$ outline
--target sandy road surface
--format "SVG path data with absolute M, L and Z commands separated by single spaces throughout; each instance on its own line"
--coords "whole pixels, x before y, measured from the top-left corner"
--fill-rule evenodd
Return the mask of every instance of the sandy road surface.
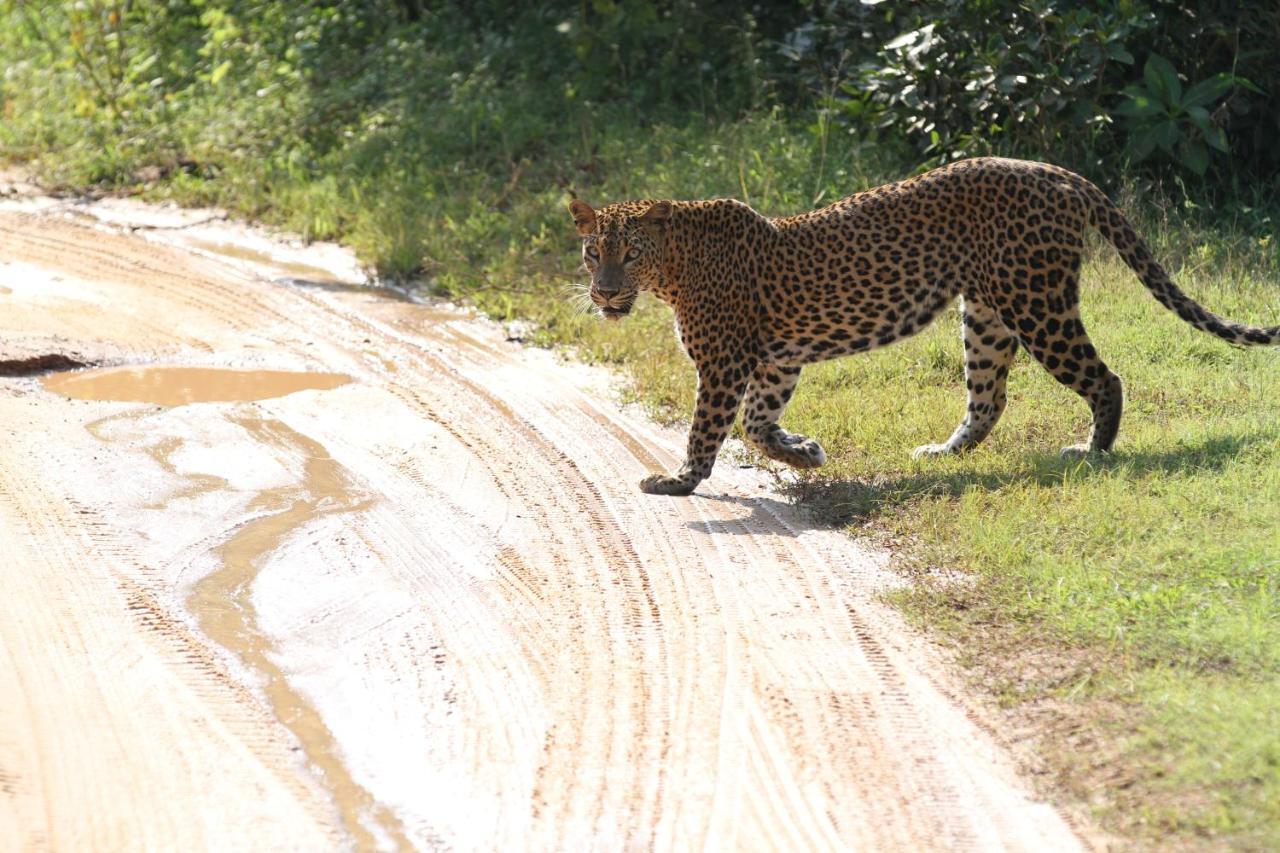
M 676 463 L 683 439 L 609 403 L 602 376 L 508 344 L 492 326 L 360 286 L 350 259 L 334 248 L 286 246 L 227 223 L 189 225 L 201 215 L 32 199 L 0 205 L 0 362 L 54 351 L 97 362 L 323 371 L 351 377 L 344 385 L 254 402 L 159 405 L 66 399 L 29 376 L 0 377 L 0 845 L 20 849 L 618 849 L 1075 849 L 1081 845 L 1056 811 L 1032 798 L 992 739 L 951 700 L 928 650 L 874 599 L 890 580 L 877 558 L 838 533 L 816 530 L 767 492 L 758 474 L 724 463 L 690 500 L 642 496 L 635 485 L 646 472 Z

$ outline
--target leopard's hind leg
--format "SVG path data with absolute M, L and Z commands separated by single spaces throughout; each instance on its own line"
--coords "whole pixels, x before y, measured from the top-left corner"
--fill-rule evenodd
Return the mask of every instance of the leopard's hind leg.
M 1063 289 L 1047 293 L 1043 299 L 1035 298 L 1019 308 L 1008 307 L 1001 310 L 1001 318 L 1007 326 L 1016 330 L 1022 345 L 1061 383 L 1071 388 L 1087 402 L 1091 409 L 1093 421 L 1088 442 L 1062 448 L 1063 455 L 1080 455 L 1111 450 L 1117 435 L 1123 409 L 1123 386 L 1120 379 L 1101 359 L 1089 338 L 1080 316 L 1076 279 L 1079 262 L 1077 258 L 1062 271 Z
M 820 466 L 826 462 L 825 452 L 816 440 L 782 430 L 778 422 L 796 387 L 802 368 L 760 363 L 753 371 L 743 406 L 743 426 L 748 440 L 768 457 L 797 468 L 812 468 Z
M 975 446 L 986 438 L 998 421 L 1006 406 L 1006 385 L 1008 370 L 1018 349 L 1017 338 L 1002 322 L 993 310 L 977 299 L 966 297 L 963 306 L 963 335 L 965 359 L 965 372 L 968 401 L 966 415 L 946 443 L 925 445 L 914 450 L 913 457 L 961 452 Z

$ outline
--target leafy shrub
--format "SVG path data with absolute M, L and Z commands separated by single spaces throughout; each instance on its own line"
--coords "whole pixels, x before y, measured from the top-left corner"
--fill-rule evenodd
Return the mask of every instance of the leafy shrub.
M 1275 181 L 1280 172 L 1280 147 L 1275 144 L 1280 135 L 1280 3 L 1233 0 L 1200 0 L 1192 5 L 1178 0 L 1154 0 L 1151 5 L 1157 22 L 1135 49 L 1137 56 L 1152 53 L 1167 57 L 1185 81 L 1202 81 L 1223 73 L 1230 74 L 1238 83 L 1211 112 L 1213 123 L 1223 129 L 1230 149 L 1229 156 L 1216 158 L 1219 181 Z
M 1207 107 L 1220 100 L 1237 83 L 1231 74 L 1221 73 L 1201 81 L 1185 91 L 1171 64 L 1158 54 L 1152 54 L 1144 67 L 1144 83 L 1131 85 L 1124 90 L 1128 98 L 1115 111 L 1129 120 L 1129 152 L 1135 162 L 1141 162 L 1158 149 L 1177 158 L 1180 163 L 1198 175 L 1204 175 L 1209 163 L 1209 148 L 1224 153 L 1229 151 L 1224 130 L 1214 123 Z
M 953 6 L 955 20 L 942 20 L 893 39 L 884 46 L 881 63 L 868 63 L 859 80 L 892 116 L 897 106 L 907 106 L 928 136 L 927 154 L 956 156 L 988 146 L 988 138 L 1048 150 L 1063 143 L 1073 147 L 1062 154 L 1078 158 L 1107 115 L 1098 100 L 1109 65 L 1134 61 L 1124 45 L 1134 30 L 1149 23 L 1141 17 L 1130 22 L 1113 13 L 1078 8 L 1058 15 L 1048 1 L 984 11 L 979 4 Z M 956 52 L 955 39 L 943 38 L 943 33 L 967 25 L 973 33 L 988 32 L 985 40 L 973 38 L 968 52 Z
M 795 4 L 717 0 L 547 0 L 526 5 L 490 0 L 309 0 L 303 3 L 242 0 L 0 0 L 0 156 L 34 162 L 46 181 L 70 185 L 145 186 L 192 201 L 228 204 L 314 236 L 344 236 L 385 274 L 421 273 L 456 291 L 473 285 L 476 259 L 458 245 L 495 245 L 494 217 L 506 217 L 512 246 L 548 227 L 529 200 L 555 207 L 563 193 L 647 192 L 625 176 L 643 173 L 643 152 L 661 148 L 656 128 L 712 140 L 722 128 L 770 126 L 783 135 L 776 150 L 766 144 L 739 166 L 739 196 L 748 193 L 750 175 L 808 171 L 806 203 L 815 204 L 856 188 L 830 180 L 856 172 L 854 161 L 901 156 L 905 141 L 930 163 L 987 151 L 1049 158 L 1105 178 L 1127 169 L 1126 153 L 1150 176 L 1205 173 L 1200 188 L 1227 187 L 1258 205 L 1279 172 L 1280 8 L 1206 0 L 1191 13 L 1175 0 L 1129 0 L 1076 5 L 1054 0 L 928 0 L 908 5 L 859 0 L 811 0 Z M 768 201 L 781 182 L 764 180 L 757 200 Z M 777 160 L 813 149 L 817 159 Z M 698 181 L 673 193 L 706 191 Z
M 795 63 L 797 75 L 846 123 L 905 137 L 932 161 L 989 153 L 1016 153 L 1059 160 L 1091 172 L 1116 173 L 1125 154 L 1158 170 L 1174 165 L 1200 176 L 1209 171 L 1212 151 L 1219 152 L 1220 180 L 1232 174 L 1275 176 L 1276 147 L 1258 144 L 1280 130 L 1280 9 L 1218 0 L 1190 8 L 1173 0 L 1136 0 L 1091 4 L 1038 0 L 1014 3 L 991 0 L 937 0 L 909 5 L 839 0 L 812 4 L 810 19 L 782 39 L 781 52 Z
M 0 150 L 26 158 L 37 157 L 45 147 L 59 151 L 57 171 L 70 182 L 131 183 L 138 168 L 153 167 L 163 174 L 181 171 L 215 172 L 228 160 L 253 161 L 280 144 L 280 116 L 296 112 L 301 79 L 290 42 L 306 16 L 291 5 L 267 2 L 127 3 L 93 0 L 76 3 L 38 3 L 12 0 L 0 3 L 0 52 L 15 59 L 5 64 L 0 90 L 6 120 L 0 124 Z

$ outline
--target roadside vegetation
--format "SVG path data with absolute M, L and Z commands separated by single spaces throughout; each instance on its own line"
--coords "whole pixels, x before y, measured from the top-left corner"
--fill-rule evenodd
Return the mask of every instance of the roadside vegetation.
M 957 0 L 901 5 L 858 2 L 783 4 L 625 0 L 538 4 L 211 0 L 60 3 L 0 0 L 0 157 L 28 166 L 50 190 L 135 193 L 192 204 L 214 204 L 317 238 L 349 243 L 376 274 L 474 303 L 495 317 L 533 320 L 536 343 L 572 346 L 581 357 L 617 366 L 630 380 L 627 393 L 667 420 L 690 409 L 694 384 L 663 307 L 647 302 L 626 322 L 604 325 L 572 302 L 578 254 L 564 203 L 574 193 L 596 203 L 629 197 L 741 197 L 768 215 L 795 213 L 963 155 L 1001 153 L 1053 161 L 1087 174 L 1123 203 L 1183 289 L 1214 312 L 1260 325 L 1280 323 L 1280 48 L 1280 9 L 1223 0 L 1188 10 L 1164 0 L 1094 4 Z M 1115 454 L 1073 463 L 1056 452 L 1087 433 L 1086 406 L 1024 356 L 1010 374 L 1010 407 L 989 441 L 967 457 L 912 462 L 910 448 L 946 438 L 964 411 L 963 369 L 956 316 L 896 348 L 809 368 L 784 425 L 822 440 L 831 461 L 818 472 L 781 482 L 822 519 L 889 542 L 913 582 L 897 603 L 946 644 L 1038 748 L 1057 782 L 1096 811 L 1105 826 L 1136 843 L 1205 842 L 1253 849 L 1280 846 L 1280 352 L 1231 349 L 1162 310 L 1109 248 L 1098 244 L 1084 273 L 1083 314 L 1101 353 L 1126 382 L 1127 408 Z

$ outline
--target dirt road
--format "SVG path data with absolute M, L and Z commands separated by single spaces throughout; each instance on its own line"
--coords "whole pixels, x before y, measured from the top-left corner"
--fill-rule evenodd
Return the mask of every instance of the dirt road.
M 684 439 L 612 404 L 605 376 L 508 343 L 494 326 L 362 285 L 352 260 L 335 247 L 296 247 L 196 213 L 29 198 L 0 204 L 0 529 L 0 846 L 16 849 L 673 849 L 1056 850 L 1082 846 L 1057 812 L 1032 797 L 995 741 L 962 710 L 931 652 L 876 598 L 892 581 L 880 558 L 772 498 L 760 474 L 724 463 L 690 500 L 642 496 L 635 485 L 646 472 L 675 465 Z M 184 403 L 182 374 L 113 371 L 46 383 L 33 369 L 59 365 L 58 357 L 92 364 L 257 370 L 203 376 L 212 397 L 265 400 Z

